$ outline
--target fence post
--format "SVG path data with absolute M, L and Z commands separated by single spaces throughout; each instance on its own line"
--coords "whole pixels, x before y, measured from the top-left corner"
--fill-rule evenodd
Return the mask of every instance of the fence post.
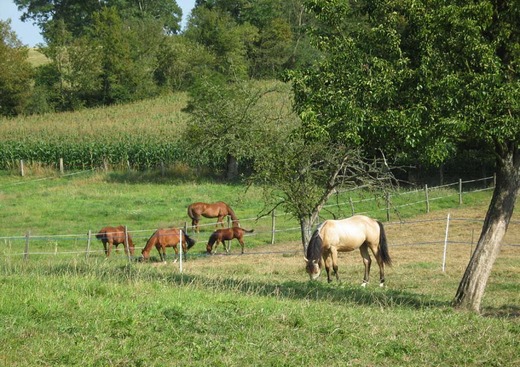
M 274 245 L 275 241 L 275 232 L 276 228 L 275 221 L 276 216 L 275 211 L 273 208 L 272 215 L 272 228 L 271 241 L 271 245 Z
M 386 211 L 387 221 L 390 221 L 390 196 L 388 192 L 387 192 L 385 196 L 386 202 Z
M 462 179 L 459 178 L 459 205 L 462 205 L 463 201 L 462 196 Z
M 447 220 L 445 235 L 444 248 L 443 258 L 442 265 L 442 272 L 445 272 L 446 262 L 447 247 L 448 241 L 448 236 L 450 220 L 450 213 L 448 213 Z
M 128 230 L 126 224 L 124 227 L 124 233 L 125 239 L 124 237 L 125 244 L 125 248 L 127 256 L 129 262 L 131 262 L 131 256 L 129 247 Z
M 86 259 L 90 256 L 89 255 L 91 244 L 91 236 L 92 232 L 89 228 L 88 232 L 87 245 L 85 257 Z
M 429 213 L 430 212 L 429 195 L 428 189 L 428 185 L 426 183 L 425 187 L 425 191 L 426 205 L 426 213 Z
M 231 244 L 231 240 L 228 240 L 225 246 L 226 253 L 229 253 L 230 252 Z M 230 223 L 231 221 L 229 216 L 227 216 L 227 223 L 229 229 L 230 227 Z
M 178 231 L 180 232 L 179 235 L 179 270 L 182 275 L 183 271 L 183 251 L 183 245 L 182 247 L 183 239 L 183 233 L 182 231 Z
M 352 216 L 354 216 L 355 212 L 354 208 L 354 204 L 352 199 L 353 198 L 349 197 L 349 201 L 351 209 Z
M 26 237 L 24 253 L 24 260 L 28 260 L 29 256 L 29 244 L 30 236 L 30 232 L 31 231 L 27 232 L 25 237 Z
M 20 160 L 20 174 L 23 178 L 24 176 L 24 164 L 23 160 Z
M 64 174 L 64 163 L 63 158 L 60 158 L 59 161 L 59 165 L 60 173 L 63 174 Z

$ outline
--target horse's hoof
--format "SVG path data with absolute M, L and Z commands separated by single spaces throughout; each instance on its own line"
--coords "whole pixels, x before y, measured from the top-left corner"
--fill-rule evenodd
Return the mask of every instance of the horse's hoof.
M 384 288 L 385 287 L 385 283 L 383 282 L 379 284 L 379 287 Z
M 363 282 L 361 285 L 361 287 L 366 288 L 366 287 L 368 283 L 369 282 Z

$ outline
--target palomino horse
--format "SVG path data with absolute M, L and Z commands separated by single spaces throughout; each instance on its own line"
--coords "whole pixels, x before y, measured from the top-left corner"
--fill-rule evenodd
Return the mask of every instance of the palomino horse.
M 208 243 L 206 247 L 207 253 L 210 254 L 215 251 L 220 242 L 232 240 L 236 238 L 239 242 L 241 246 L 241 253 L 244 254 L 244 244 L 243 237 L 245 233 L 251 233 L 255 230 L 246 230 L 235 225 L 231 228 L 219 229 L 213 232 L 210 237 Z M 228 252 L 228 249 L 225 250 Z
M 96 234 L 96 238 L 102 241 L 106 257 L 109 257 L 113 246 L 114 244 L 116 248 L 116 251 L 119 244 L 124 244 L 125 255 L 126 254 L 128 255 L 127 245 L 125 242 L 125 226 L 120 226 L 114 227 L 108 226 L 103 228 Z M 128 248 L 132 257 L 134 254 L 134 244 L 130 235 L 127 233 L 126 235 L 128 239 Z
M 192 227 L 199 233 L 199 222 L 201 217 L 212 218 L 217 218 L 217 227 L 219 223 L 224 227 L 223 218 L 229 215 L 234 223 L 238 222 L 238 218 L 236 216 L 234 212 L 229 205 L 221 201 L 218 202 L 212 203 L 195 202 L 189 205 L 187 209 L 187 215 L 191 218 L 192 222 Z
M 143 260 L 148 260 L 152 247 L 155 247 L 159 253 L 161 261 L 166 261 L 166 255 L 165 251 L 166 247 L 174 247 L 175 253 L 178 254 L 178 245 L 182 236 L 182 243 L 183 253 L 186 254 L 187 250 L 191 248 L 196 242 L 186 234 L 184 230 L 180 230 L 175 228 L 169 228 L 165 229 L 157 229 L 151 237 L 150 237 L 142 251 Z
M 380 269 L 380 287 L 384 286 L 384 264 L 391 265 L 391 260 L 389 255 L 387 242 L 383 224 L 377 220 L 361 215 L 356 215 L 349 218 L 340 220 L 327 220 L 320 224 L 312 236 L 308 246 L 305 260 L 306 262 L 306 271 L 309 273 L 311 280 L 317 279 L 320 275 L 322 263 L 320 257 L 324 260 L 327 273 L 327 281 L 331 282 L 330 270 L 331 264 L 337 280 L 339 281 L 337 261 L 338 252 L 345 252 L 352 251 L 359 248 L 365 267 L 364 277 L 362 286 L 366 286 L 369 280 L 369 276 L 371 261 L 368 249 L 374 254 Z

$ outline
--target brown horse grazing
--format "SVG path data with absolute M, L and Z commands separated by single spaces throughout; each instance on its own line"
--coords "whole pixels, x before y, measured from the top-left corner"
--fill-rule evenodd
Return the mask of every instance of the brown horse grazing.
M 207 253 L 210 254 L 214 251 L 216 251 L 217 246 L 222 242 L 236 238 L 239 242 L 241 246 L 241 253 L 244 254 L 244 244 L 243 237 L 245 233 L 251 233 L 255 230 L 246 230 L 237 226 L 231 228 L 219 229 L 213 232 L 210 237 L 208 243 L 206 247 Z M 213 249 L 213 244 L 215 246 Z M 229 251 L 226 249 L 227 253 Z
M 175 253 L 178 254 L 178 249 L 177 245 L 179 244 L 181 235 L 182 233 L 182 243 L 183 253 L 186 254 L 187 250 L 194 246 L 195 241 L 186 234 L 184 230 L 180 230 L 175 228 L 170 228 L 166 229 L 157 229 L 151 237 L 150 237 L 142 251 L 143 260 L 148 260 L 152 247 L 155 247 L 159 253 L 161 261 L 166 261 L 166 255 L 165 251 L 166 247 L 174 247 Z
M 360 215 L 356 215 L 349 218 L 340 220 L 327 220 L 318 226 L 316 230 L 313 234 L 309 243 L 305 260 L 306 262 L 306 270 L 310 276 L 311 280 L 317 279 L 320 274 L 322 265 L 321 256 L 324 262 L 327 273 L 327 281 L 331 282 L 330 270 L 331 264 L 337 280 L 339 281 L 337 261 L 338 252 L 345 252 L 352 251 L 359 248 L 365 267 L 364 277 L 362 286 L 366 286 L 369 280 L 369 276 L 371 261 L 368 249 L 374 254 L 380 269 L 380 287 L 384 286 L 384 264 L 391 265 L 391 260 L 389 255 L 387 242 L 383 224 L 380 222 L 368 217 Z
M 237 223 L 238 219 L 234 212 L 229 205 L 221 201 L 213 203 L 196 202 L 189 205 L 187 209 L 187 215 L 191 218 L 192 222 L 192 227 L 199 233 L 199 222 L 201 217 L 212 218 L 217 218 L 217 227 L 219 223 L 224 227 L 223 218 L 226 216 L 230 216 L 233 222 L 233 223 Z
M 119 244 L 124 244 L 125 255 L 126 253 L 128 256 L 127 247 L 125 240 L 125 226 L 120 226 L 114 227 L 108 226 L 103 228 L 96 234 L 96 238 L 102 241 L 106 257 L 109 257 L 112 249 L 112 246 L 115 245 L 116 249 Z M 132 257 L 134 254 L 134 244 L 130 235 L 127 232 L 128 242 L 128 248 Z

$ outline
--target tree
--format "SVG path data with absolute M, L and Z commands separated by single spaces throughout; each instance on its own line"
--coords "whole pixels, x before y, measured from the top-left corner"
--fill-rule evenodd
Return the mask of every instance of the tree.
M 0 21 L 0 115 L 12 116 L 22 113 L 27 102 L 30 96 L 31 88 L 32 68 L 28 60 L 28 48 L 23 46 L 11 29 L 10 24 L 10 20 L 4 21 Z
M 157 20 L 166 32 L 171 34 L 180 32 L 180 23 L 182 19 L 182 11 L 175 0 L 106 0 L 102 1 L 98 0 L 13 0 L 19 9 L 24 11 L 21 19 L 24 21 L 31 20 L 35 22 L 42 30 L 44 36 L 48 41 L 50 36 L 48 32 L 55 22 L 61 21 L 65 23 L 67 31 L 71 33 L 75 38 L 84 35 L 89 29 L 94 21 L 93 14 L 100 11 L 105 7 L 114 7 L 120 16 L 125 19 L 134 18 L 144 19 L 149 18 Z
M 478 244 L 455 296 L 455 306 L 478 312 L 486 283 L 508 225 L 520 187 L 520 122 L 520 88 L 518 75 L 520 62 L 520 30 L 517 26 L 520 15 L 520 5 L 514 1 L 480 1 L 448 3 L 440 0 L 428 1 L 415 0 L 374 2 L 366 1 L 349 3 L 337 0 L 310 0 L 306 4 L 319 20 L 311 35 L 323 56 L 314 68 L 294 74 L 296 107 L 303 121 L 305 136 L 324 141 L 337 141 L 369 151 L 381 146 L 392 156 L 413 152 L 426 162 L 442 163 L 460 142 L 472 142 L 496 157 L 497 182 Z
M 226 77 L 219 74 L 212 74 L 201 77 L 190 91 L 190 98 L 188 108 L 192 117 L 183 136 L 183 138 L 191 152 L 190 163 L 194 165 L 206 165 L 217 171 L 224 171 L 226 179 L 231 180 L 237 179 L 241 168 L 243 173 L 253 165 L 257 158 L 264 155 L 274 142 L 286 136 L 284 132 L 292 130 L 290 121 L 285 121 L 281 118 L 289 109 L 287 86 L 277 83 L 271 85 L 250 81 L 239 80 L 233 83 L 229 83 Z
M 238 24 L 226 13 L 217 8 L 211 9 L 204 7 L 198 7 L 193 10 L 186 30 L 184 34 L 187 38 L 204 46 L 215 56 L 217 63 L 217 72 L 228 76 L 229 80 L 240 79 L 246 78 L 248 74 L 249 64 L 247 57 L 247 52 L 251 45 L 257 37 L 257 29 L 249 24 Z

